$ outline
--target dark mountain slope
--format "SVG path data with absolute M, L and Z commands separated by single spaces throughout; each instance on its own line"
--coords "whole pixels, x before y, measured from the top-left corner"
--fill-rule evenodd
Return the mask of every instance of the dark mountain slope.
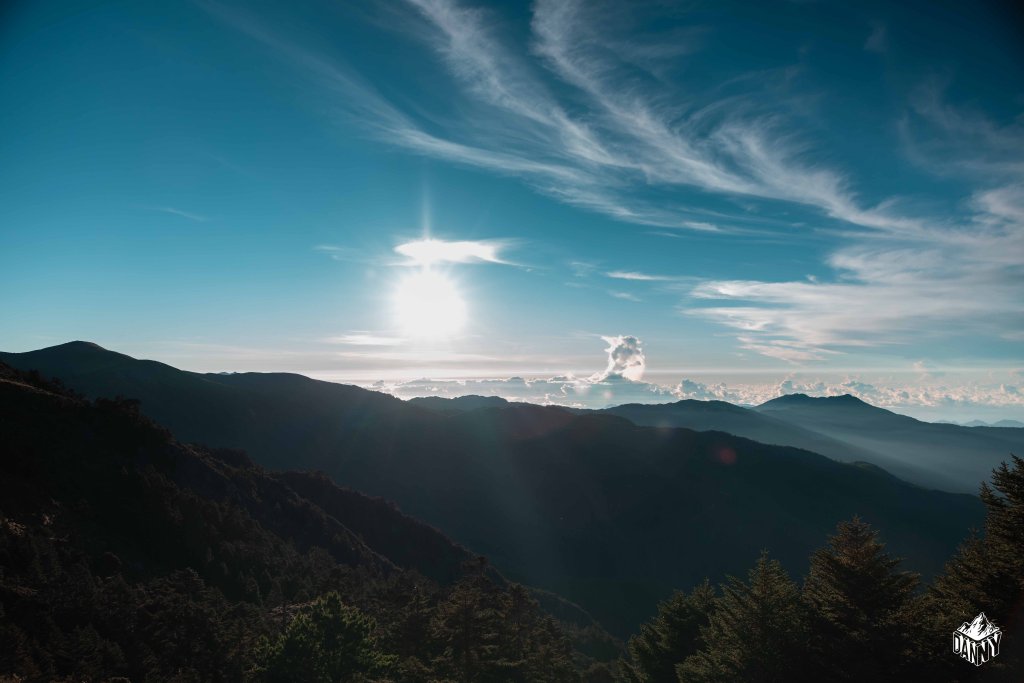
M 949 424 L 924 422 L 870 405 L 852 396 L 814 398 L 799 393 L 771 400 L 755 408 L 760 414 L 843 442 L 857 449 L 875 454 L 864 458 L 903 478 L 952 491 L 975 492 L 980 482 L 988 479 L 993 468 L 1014 453 L 1024 452 L 1024 430 L 1008 428 L 972 428 Z
M 468 586 L 496 610 L 505 604 L 509 584 L 492 569 L 479 574 L 477 557 L 433 529 L 400 513 L 392 504 L 339 488 L 322 475 L 295 473 L 271 474 L 251 463 L 243 453 L 183 445 L 139 414 L 135 402 L 123 400 L 86 401 L 38 378 L 0 364 L 0 607 L 0 671 L 46 681 L 73 674 L 74 681 L 124 675 L 134 680 L 240 680 L 252 663 L 258 637 L 278 632 L 296 605 L 332 589 L 379 620 L 381 641 L 391 650 L 419 660 L 408 680 L 426 680 L 442 651 L 427 631 L 410 643 L 405 622 L 411 604 L 427 622 L 460 585 L 462 601 Z M 589 651 L 615 656 L 614 644 L 583 611 L 547 592 L 536 596 L 570 622 Z M 553 624 L 537 647 L 550 647 L 563 636 Z M 542 619 L 536 608 L 526 604 L 526 614 Z
M 160 572 L 175 564 L 212 563 L 199 540 L 210 531 L 203 528 L 203 520 L 165 512 L 185 506 L 200 516 L 218 506 L 228 506 L 247 530 L 237 533 L 253 546 L 235 558 L 258 576 L 268 553 L 262 542 L 253 543 L 253 538 L 265 538 L 269 548 L 284 538 L 301 553 L 320 547 L 339 563 L 387 573 L 397 567 L 413 569 L 444 583 L 462 576 L 462 565 L 476 557 L 439 532 L 401 513 L 392 503 L 337 487 L 322 475 L 293 472 L 270 473 L 253 464 L 243 452 L 179 444 L 169 434 L 138 415 L 132 401 L 103 401 L 94 405 L 56 391 L 29 384 L 16 373 L 0 371 L 0 466 L 5 474 L 0 483 L 0 494 L 5 514 L 32 509 L 45 500 L 89 501 L 89 513 L 113 545 L 123 545 L 141 566 Z M 151 556 L 138 545 L 152 544 L 159 556 Z M 171 565 L 161 565 L 159 555 L 169 558 Z
M 166 386 L 149 374 L 136 392 L 125 376 L 151 371 L 142 366 L 104 372 L 71 372 L 63 376 L 88 393 L 113 390 L 142 398 L 142 409 L 150 415 L 173 415 L 181 434 L 202 434 L 218 445 L 247 448 L 262 464 L 324 469 L 336 482 L 396 501 L 406 513 L 434 525 L 459 542 L 487 555 L 511 578 L 554 590 L 577 602 L 621 634 L 633 629 L 671 589 L 741 571 L 766 547 L 794 572 L 802 572 L 808 555 L 837 522 L 858 513 L 880 530 L 892 549 L 908 558 L 909 567 L 931 574 L 982 517 L 978 498 L 930 491 L 903 482 L 875 468 L 839 463 L 806 451 L 770 446 L 722 433 L 639 427 L 620 417 L 599 413 L 577 414 L 557 408 L 519 405 L 442 415 L 362 390 L 290 376 L 249 374 L 229 376 L 178 373 Z M 265 445 L 291 442 L 286 459 Z M 222 405 L 211 403 L 209 384 L 216 385 Z M 41 363 L 29 354 L 19 354 L 18 363 Z M 201 400 L 188 399 L 194 386 Z
M 87 342 L 74 342 L 22 354 L 0 353 L 0 360 L 22 370 L 37 370 L 45 376 L 55 377 L 90 398 L 124 396 L 140 400 L 145 414 L 167 428 L 182 441 L 242 449 L 263 465 L 287 469 L 293 466 L 314 469 L 320 467 L 314 456 L 345 442 L 348 431 L 388 432 L 404 421 L 415 421 L 422 412 L 391 396 L 346 385 L 312 380 L 300 375 L 277 373 L 202 374 L 182 371 L 162 363 L 131 358 Z M 303 454 L 302 462 L 294 464 L 289 460 L 294 452 Z

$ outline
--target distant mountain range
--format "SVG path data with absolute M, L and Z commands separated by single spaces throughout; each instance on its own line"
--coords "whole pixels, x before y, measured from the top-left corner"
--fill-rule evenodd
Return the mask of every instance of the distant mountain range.
M 1024 422 L 1010 419 L 1005 419 L 990 423 L 980 420 L 973 420 L 963 423 L 962 426 L 973 427 L 986 427 L 1009 428 L 1024 428 Z
M 924 422 L 870 405 L 852 396 L 814 398 L 799 393 L 774 399 L 754 408 L 746 408 L 719 401 L 685 400 L 673 403 L 652 405 L 630 404 L 597 411 L 624 417 L 638 425 L 722 431 L 766 443 L 791 446 L 813 451 L 843 462 L 867 462 L 883 468 L 899 477 L 922 486 L 957 492 L 976 493 L 981 482 L 987 480 L 993 468 L 1014 453 L 1024 452 L 1024 429 L 997 427 L 965 427 L 949 424 Z
M 380 393 L 290 374 L 198 374 L 77 342 L 23 354 L 0 354 L 4 363 L 56 377 L 87 396 L 122 396 L 140 399 L 142 412 L 170 428 L 179 440 L 246 450 L 257 464 L 276 469 L 321 470 L 339 484 L 396 501 L 404 513 L 428 523 L 470 550 L 488 555 L 509 578 L 552 590 L 579 604 L 619 635 L 630 632 L 672 588 L 687 588 L 707 576 L 715 580 L 744 571 L 764 547 L 796 574 L 805 571 L 806 558 L 839 521 L 858 514 L 878 528 L 892 551 L 907 558 L 908 567 L 931 575 L 983 516 L 977 497 L 934 491 L 903 481 L 871 464 L 843 463 L 806 450 L 812 446 L 838 459 L 867 460 L 885 452 L 889 462 L 924 472 L 930 458 L 938 468 L 957 466 L 955 451 L 941 451 L 938 435 L 921 446 L 910 441 L 937 428 L 963 450 L 962 433 L 982 433 L 986 430 L 920 423 L 848 398 L 787 397 L 752 410 L 719 403 L 682 402 L 665 406 L 623 406 L 605 411 L 581 412 L 480 398 L 403 401 Z M 971 491 L 984 476 L 979 461 L 1010 450 L 1003 438 L 984 434 L 993 453 L 979 453 L 960 471 L 972 473 L 973 483 L 955 488 Z M 316 480 L 289 481 L 290 474 L 281 481 L 315 494 Z M 788 445 L 771 446 L 734 435 L 730 431 Z
M 720 401 L 686 400 L 664 404 L 629 404 L 598 410 L 575 410 L 579 413 L 597 413 L 615 415 L 642 426 L 720 431 L 769 444 L 790 446 L 812 451 L 843 462 L 867 462 L 883 468 L 901 478 L 925 487 L 964 493 L 976 493 L 981 482 L 987 480 L 993 468 L 1014 453 L 1024 453 L 1024 432 L 1009 419 L 990 426 L 961 426 L 948 423 L 928 423 L 873 406 L 853 396 L 810 397 L 801 393 L 776 398 L 752 409 Z M 493 397 L 468 396 L 454 399 L 435 397 L 410 400 L 415 404 L 448 413 L 475 409 L 483 405 L 499 405 L 504 400 Z

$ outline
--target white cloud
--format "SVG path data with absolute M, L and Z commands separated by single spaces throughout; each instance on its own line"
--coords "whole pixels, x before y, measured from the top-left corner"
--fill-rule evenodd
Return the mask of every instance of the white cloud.
M 709 280 L 692 288 L 691 298 L 698 303 L 717 301 L 726 306 L 689 306 L 684 309 L 687 314 L 708 318 L 739 331 L 738 338 L 744 348 L 769 356 L 795 362 L 815 361 L 852 348 L 918 343 L 921 338 L 969 334 L 984 338 L 1011 338 L 1024 332 L 1024 315 L 1020 306 L 1021 284 L 1024 273 L 1024 189 L 1019 185 L 1005 185 L 974 194 L 968 205 L 975 212 L 959 225 L 923 228 L 919 233 L 899 238 L 889 235 L 862 235 L 848 245 L 835 250 L 826 261 L 835 273 L 831 280 L 765 282 L 737 280 Z
M 399 346 L 407 342 L 404 338 L 374 335 L 369 333 L 361 332 L 357 332 L 328 338 L 324 341 L 328 343 L 355 346 L 380 347 L 388 347 Z
M 584 408 L 601 408 L 629 403 L 667 403 L 685 399 L 726 401 L 740 406 L 754 406 L 786 394 L 802 393 L 814 396 L 836 396 L 850 394 L 877 406 L 924 419 L 965 421 L 977 417 L 1021 419 L 1024 414 L 1024 393 L 1018 385 L 1003 383 L 981 383 L 972 381 L 953 384 L 919 383 L 915 381 L 882 383 L 864 381 L 855 376 L 839 380 L 789 378 L 764 382 L 707 383 L 686 377 L 673 386 L 626 379 L 618 374 L 602 378 L 600 373 L 588 378 L 565 375 L 546 378 L 525 378 L 521 377 L 448 380 L 421 379 L 409 381 L 379 382 L 368 386 L 404 398 L 433 395 L 451 398 L 466 395 L 500 396 L 511 401 Z
M 671 281 L 677 279 L 670 276 L 655 275 L 632 271 L 611 271 L 604 274 L 609 278 L 636 281 Z
M 401 244 L 395 247 L 395 252 L 407 258 L 409 265 L 427 266 L 443 263 L 461 263 L 484 262 L 503 264 L 509 263 L 500 258 L 500 250 L 506 245 L 497 241 L 448 241 L 430 238 L 426 238 Z
M 592 376 L 595 381 L 601 381 L 613 377 L 619 377 L 636 382 L 642 379 L 646 366 L 642 343 L 639 339 L 633 336 L 601 337 L 610 346 L 605 350 L 608 354 L 608 362 L 605 371 Z
M 347 123 L 355 121 L 383 141 L 420 154 L 520 178 L 558 200 L 630 223 L 687 230 L 707 230 L 753 220 L 746 210 L 714 217 L 690 207 L 686 193 L 691 190 L 764 208 L 770 199 L 805 206 L 851 227 L 827 259 L 833 275 L 814 281 L 709 280 L 696 286 L 685 310 L 734 329 L 743 349 L 794 363 L 814 363 L 850 348 L 905 343 L 961 331 L 1008 340 L 1024 338 L 1024 326 L 1018 301 L 1024 260 L 1024 126 L 1018 118 L 1000 124 L 975 110 L 948 104 L 941 84 L 930 83 L 913 94 L 903 126 L 909 152 L 929 170 L 968 177 L 978 188 L 960 211 L 920 215 L 898 211 L 899 201 L 864 201 L 852 176 L 815 144 L 813 126 L 802 126 L 793 111 L 809 93 L 788 95 L 778 87 L 782 73 L 747 74 L 744 93 L 725 97 L 720 90 L 697 92 L 684 79 L 660 80 L 651 76 L 668 54 L 678 64 L 709 43 L 703 35 L 684 33 L 667 40 L 644 39 L 642 54 L 630 49 L 638 24 L 626 9 L 572 0 L 537 0 L 527 40 L 517 42 L 496 13 L 449 0 L 408 0 L 413 32 L 439 57 L 456 87 L 442 111 L 411 110 L 387 98 L 354 70 L 266 30 L 248 18 L 210 6 L 213 13 L 276 50 L 316 83 Z M 437 258 L 454 262 L 501 261 L 499 250 L 446 247 Z M 880 24 L 869 37 L 865 49 L 884 49 L 887 31 Z
M 431 117 L 431 132 L 383 96 L 355 72 L 268 31 L 247 16 L 209 4 L 210 12 L 281 53 L 323 86 L 324 93 L 337 95 L 337 109 L 387 142 L 423 154 L 500 173 L 520 176 L 538 189 L 565 202 L 636 224 L 714 232 L 720 229 L 680 199 L 647 199 L 641 189 L 673 190 L 686 187 L 718 193 L 791 201 L 819 208 L 828 215 L 866 227 L 900 230 L 913 222 L 889 214 L 885 206 L 860 207 L 843 173 L 816 164 L 801 141 L 777 110 L 765 111 L 761 92 L 695 105 L 693 93 L 674 92 L 686 105 L 670 104 L 662 81 L 651 85 L 636 73 L 650 74 L 658 60 L 682 58 L 704 42 L 700 31 L 691 28 L 659 39 L 649 35 L 638 53 L 635 37 L 623 32 L 629 15 L 569 0 L 540 0 L 534 7 L 530 45 L 515 45 L 494 29 L 501 21 L 494 13 L 448 0 L 407 0 L 419 21 L 413 31 L 439 55 L 459 89 L 454 113 Z M 561 81 L 558 95 L 544 83 L 550 73 Z M 565 85 L 586 96 L 586 106 L 567 92 Z M 769 80 L 762 73 L 756 82 L 765 89 Z

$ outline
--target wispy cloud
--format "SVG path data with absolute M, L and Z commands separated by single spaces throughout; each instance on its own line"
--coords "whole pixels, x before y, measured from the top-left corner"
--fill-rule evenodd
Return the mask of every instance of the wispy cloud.
M 832 253 L 827 261 L 836 274 L 832 281 L 790 281 L 774 282 L 728 280 L 706 281 L 693 288 L 691 295 L 695 301 L 719 301 L 728 305 L 685 307 L 685 313 L 706 317 L 739 331 L 741 346 L 761 354 L 795 362 L 820 360 L 833 353 L 857 347 L 919 343 L 923 335 L 930 339 L 967 334 L 980 338 L 1010 338 L 1024 330 L 1024 311 L 1020 304 L 1020 289 L 1024 274 L 1024 193 L 1014 188 L 1002 188 L 978 194 L 971 203 L 979 211 L 959 230 L 931 230 L 919 240 L 897 242 L 866 238 Z
M 313 246 L 313 250 L 328 255 L 332 260 L 341 261 L 357 261 L 365 259 L 365 255 L 359 250 L 352 247 L 326 244 Z
M 981 178 L 993 182 L 1015 179 L 1019 182 L 1024 172 L 1024 122 L 1018 117 L 1006 123 L 1000 123 L 976 108 L 952 104 L 946 99 L 949 82 L 933 78 L 919 86 L 910 96 L 908 114 L 902 124 L 903 137 L 911 157 L 927 171 L 941 175 L 965 174 L 974 179 Z
M 414 32 L 436 52 L 459 87 L 458 114 L 435 118 L 429 128 L 385 98 L 353 69 L 310 51 L 260 25 L 249 16 L 211 4 L 212 13 L 273 48 L 319 82 L 325 94 L 338 93 L 337 108 L 389 143 L 434 157 L 522 177 L 538 189 L 565 202 L 636 224 L 705 231 L 718 229 L 680 198 L 645 198 L 646 191 L 663 192 L 684 189 L 795 202 L 815 207 L 837 219 L 876 229 L 901 229 L 908 220 L 890 214 L 885 205 L 861 207 L 844 174 L 811 161 L 807 147 L 777 113 L 760 109 L 757 95 L 695 106 L 666 103 L 663 84 L 636 77 L 638 72 L 650 76 L 651 62 L 672 54 L 676 59 L 699 47 L 698 29 L 646 42 L 643 56 L 623 47 L 633 43 L 616 30 L 617 18 L 573 0 L 535 3 L 530 45 L 517 45 L 496 29 L 500 19 L 491 12 L 448 0 L 407 0 L 420 23 Z M 578 98 L 567 96 L 567 86 L 585 95 L 590 107 L 581 113 Z M 555 90 L 545 82 L 552 74 L 561 81 Z
M 911 107 L 931 125 L 929 143 L 912 151 L 932 156 L 930 167 L 962 174 L 977 188 L 953 215 L 904 224 L 901 232 L 858 233 L 826 258 L 835 276 L 829 281 L 707 281 L 693 288 L 692 299 L 722 301 L 726 306 L 686 307 L 686 313 L 713 319 L 740 332 L 740 345 L 754 352 L 796 363 L 814 361 L 853 347 L 918 343 L 922 340 L 969 334 L 976 339 L 1012 340 L 1024 336 L 1024 309 L 1020 304 L 1021 284 L 1024 280 L 1024 162 L 1024 128 L 1016 123 L 1000 126 L 979 112 L 949 105 L 941 99 L 941 88 L 932 83 L 921 88 L 911 100 Z
M 206 222 L 210 219 L 208 217 L 197 213 L 185 211 L 169 206 L 163 206 L 159 207 L 153 207 L 153 210 L 163 213 L 173 215 L 197 222 Z
M 663 281 L 672 281 L 678 279 L 672 276 L 656 275 L 633 271 L 610 271 L 604 274 L 608 278 L 633 281 L 644 281 L 648 282 Z
M 746 75 L 741 94 L 696 90 L 683 78 L 667 82 L 658 77 L 658 63 L 668 55 L 677 62 L 709 46 L 709 39 L 698 31 L 643 41 L 643 55 L 629 49 L 628 31 L 637 29 L 624 10 L 577 0 L 537 0 L 526 39 L 504 29 L 501 15 L 451 0 L 407 0 L 404 25 L 438 57 L 454 87 L 443 111 L 424 111 L 388 98 L 350 66 L 318 53 L 244 15 L 211 5 L 214 14 L 270 47 L 312 81 L 348 123 L 356 122 L 384 142 L 427 156 L 519 178 L 557 200 L 634 224 L 686 231 L 731 232 L 751 215 L 743 208 L 712 217 L 688 198 L 713 196 L 721 205 L 787 206 L 820 216 L 809 229 L 842 229 L 842 243 L 826 257 L 832 277 L 786 281 L 714 279 L 696 285 L 682 308 L 734 330 L 741 349 L 795 363 L 817 362 L 849 349 L 902 343 L 968 329 L 978 335 L 1012 340 L 1024 333 L 1019 297 L 1024 257 L 1024 161 L 1024 128 L 1018 120 L 1000 123 L 975 110 L 948 104 L 941 83 L 928 83 L 912 95 L 903 126 L 908 151 L 928 168 L 968 177 L 977 189 L 955 212 L 909 213 L 900 197 L 865 200 L 854 175 L 815 143 L 813 127 L 803 126 L 791 116 L 769 74 Z M 444 247 L 443 260 L 500 262 L 499 252 L 476 246 Z M 888 30 L 880 23 L 866 39 L 865 50 L 885 50 Z M 649 281 L 662 276 L 613 270 L 608 277 Z M 420 244 L 413 261 L 432 251 Z
M 404 338 L 376 335 L 365 332 L 355 332 L 325 339 L 326 343 L 354 346 L 377 347 L 390 347 L 399 346 L 407 342 Z

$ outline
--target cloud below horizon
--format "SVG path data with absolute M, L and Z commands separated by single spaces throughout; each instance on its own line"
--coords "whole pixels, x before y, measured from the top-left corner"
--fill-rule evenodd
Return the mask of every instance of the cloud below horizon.
M 468 395 L 499 396 L 510 401 L 583 408 L 602 408 L 629 403 L 668 403 L 680 400 L 723 401 L 742 406 L 755 406 L 784 395 L 799 393 L 815 396 L 853 395 L 873 405 L 928 419 L 952 419 L 954 413 L 962 420 L 988 416 L 994 419 L 1024 417 L 1024 388 L 1007 382 L 954 382 L 941 373 L 925 372 L 920 361 L 912 366 L 917 375 L 907 381 L 884 384 L 864 381 L 856 375 L 836 380 L 787 377 L 777 381 L 708 383 L 689 378 L 668 385 L 642 381 L 646 363 L 642 342 L 634 336 L 601 337 L 608 344 L 606 369 L 586 377 L 565 374 L 542 378 L 474 378 L 439 380 L 424 378 L 409 381 L 377 382 L 365 386 L 406 399 L 421 396 L 439 396 L 449 398 Z

